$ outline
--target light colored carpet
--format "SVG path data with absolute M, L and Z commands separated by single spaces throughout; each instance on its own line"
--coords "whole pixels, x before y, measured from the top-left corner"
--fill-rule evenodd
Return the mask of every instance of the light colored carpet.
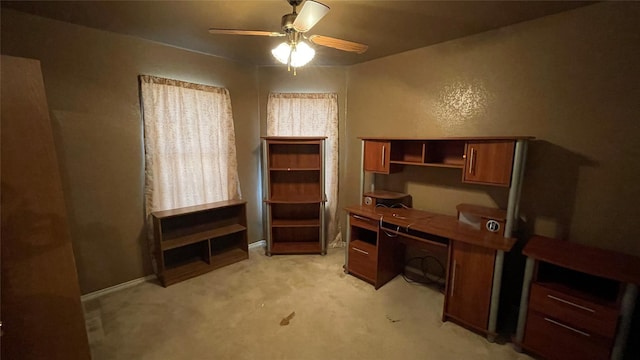
M 435 289 L 408 283 L 400 276 L 376 291 L 372 286 L 343 272 L 344 249 L 330 249 L 326 256 L 315 255 L 265 256 L 262 248 L 250 250 L 250 259 L 165 288 L 154 282 L 145 283 L 100 297 L 85 304 L 102 328 L 92 339 L 92 354 L 94 359 L 408 359 L 530 359 L 527 355 L 516 352 L 510 344 L 489 343 L 485 338 L 450 322 L 441 323 L 444 295 Z

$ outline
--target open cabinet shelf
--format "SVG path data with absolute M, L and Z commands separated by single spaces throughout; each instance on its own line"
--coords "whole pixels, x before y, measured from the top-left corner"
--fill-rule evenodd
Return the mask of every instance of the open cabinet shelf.
M 248 258 L 247 226 L 246 215 L 246 202 L 237 200 L 230 200 L 152 213 L 154 231 L 156 270 L 158 278 L 165 287 L 175 283 L 233 263 Z
M 326 253 L 324 234 L 324 210 L 325 206 L 324 175 L 324 137 L 263 137 L 264 200 L 266 219 L 267 255 L 278 254 Z

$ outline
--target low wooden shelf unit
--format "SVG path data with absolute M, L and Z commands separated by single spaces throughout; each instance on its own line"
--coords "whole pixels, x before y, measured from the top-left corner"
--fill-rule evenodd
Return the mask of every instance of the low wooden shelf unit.
M 230 200 L 170 210 L 154 212 L 152 214 L 154 230 L 156 273 L 163 286 L 167 286 L 204 273 L 248 258 L 247 224 L 246 217 L 246 201 Z

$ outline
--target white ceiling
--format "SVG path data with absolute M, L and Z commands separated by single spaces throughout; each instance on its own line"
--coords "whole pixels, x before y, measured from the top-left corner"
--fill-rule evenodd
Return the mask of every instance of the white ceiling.
M 173 1 L 2 1 L 2 6 L 41 16 L 141 38 L 255 65 L 269 65 L 276 64 L 269 51 L 283 39 L 256 36 L 212 35 L 207 32 L 209 27 L 275 31 L 280 31 L 280 18 L 293 10 L 286 0 Z M 587 5 L 594 2 L 558 1 L 384 1 L 318 0 L 332 9 L 308 34 L 319 34 L 369 44 L 367 53 L 358 55 L 316 45 L 315 65 L 350 65 L 486 31 Z

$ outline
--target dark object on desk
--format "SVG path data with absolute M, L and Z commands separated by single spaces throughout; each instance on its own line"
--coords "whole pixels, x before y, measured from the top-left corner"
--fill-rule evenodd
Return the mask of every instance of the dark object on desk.
M 456 206 L 458 213 L 458 220 L 463 223 L 470 225 L 482 231 L 486 231 L 499 234 L 500 236 L 504 235 L 504 231 L 506 218 L 506 211 L 501 209 L 487 207 L 478 205 L 468 204 L 460 204 Z
M 392 207 L 412 207 L 412 197 L 408 194 L 395 192 L 384 190 L 377 190 L 370 192 L 365 192 L 363 195 L 363 199 L 362 204 L 363 206 L 372 210 L 377 206 Z

